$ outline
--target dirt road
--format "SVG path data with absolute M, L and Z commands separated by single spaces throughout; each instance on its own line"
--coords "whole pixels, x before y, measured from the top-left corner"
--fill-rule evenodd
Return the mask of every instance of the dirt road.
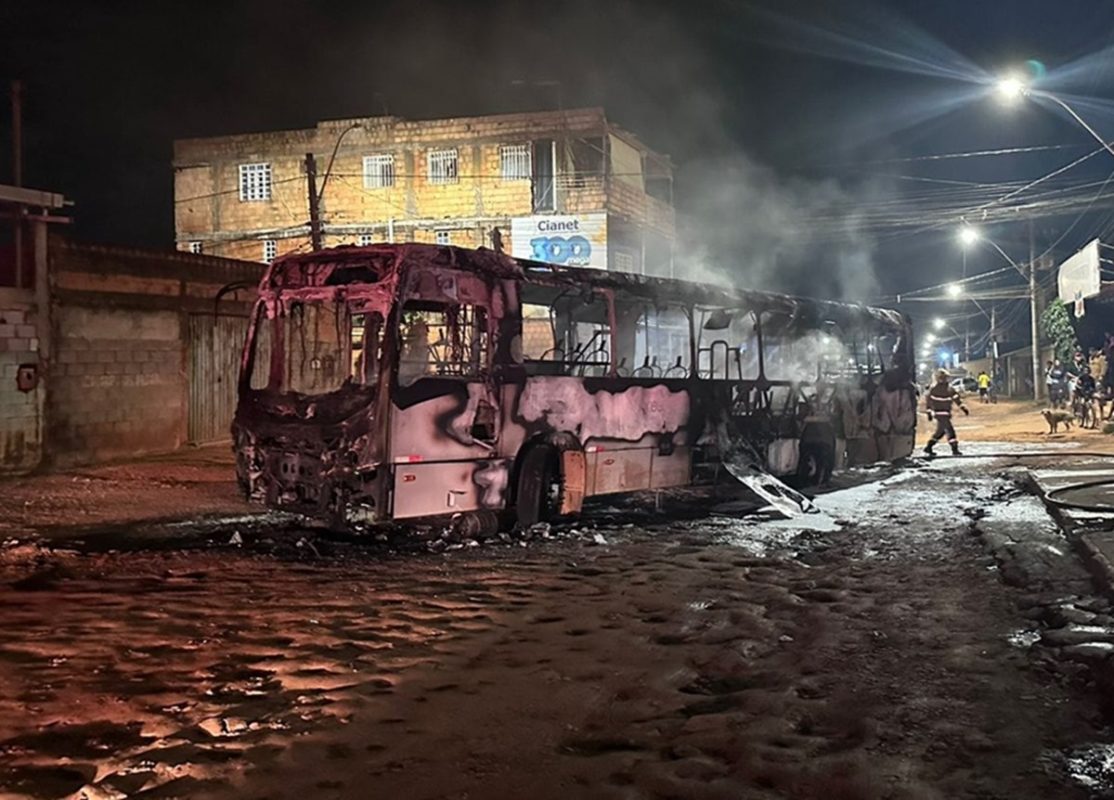
M 868 475 L 860 484 L 819 498 L 828 514 L 803 526 L 741 519 L 730 514 L 599 525 L 588 535 L 430 554 L 393 554 L 368 546 L 310 538 L 297 547 L 298 532 L 247 531 L 244 544 L 150 551 L 48 553 L 26 546 L 6 547 L 0 565 L 0 790 L 18 797 L 481 798 L 1082 798 L 1108 792 L 1100 695 L 1087 662 L 1068 658 L 1063 641 L 1032 642 L 1075 619 L 1100 628 L 1110 617 L 1066 546 L 1057 556 L 1056 532 L 1034 500 L 1017 492 L 1000 463 L 941 460 L 900 473 Z

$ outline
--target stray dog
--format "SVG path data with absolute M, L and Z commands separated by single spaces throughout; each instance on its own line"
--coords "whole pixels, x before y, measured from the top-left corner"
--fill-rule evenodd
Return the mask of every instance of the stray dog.
M 1063 424 L 1066 430 L 1070 430 L 1074 421 L 1074 416 L 1070 411 L 1059 409 L 1046 409 L 1040 412 L 1049 426 L 1049 434 L 1057 433 L 1059 425 Z

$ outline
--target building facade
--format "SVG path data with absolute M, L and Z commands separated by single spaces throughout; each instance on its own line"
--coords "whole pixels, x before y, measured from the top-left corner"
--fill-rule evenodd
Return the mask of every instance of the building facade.
M 316 128 L 176 141 L 174 150 L 176 242 L 179 250 L 267 262 L 280 255 L 311 249 L 311 183 L 318 197 L 318 227 L 322 247 L 408 241 L 476 247 L 491 246 L 498 240 L 505 251 L 518 257 L 662 276 L 673 275 L 674 221 L 671 162 L 628 132 L 609 122 L 601 108 L 420 121 L 379 117 L 319 122 Z

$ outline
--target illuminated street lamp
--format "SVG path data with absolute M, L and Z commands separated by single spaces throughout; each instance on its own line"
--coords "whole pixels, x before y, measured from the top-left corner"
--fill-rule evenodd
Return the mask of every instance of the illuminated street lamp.
M 977 229 L 968 225 L 963 225 L 960 230 L 959 237 L 961 244 L 965 247 L 969 247 L 980 239 L 980 234 Z
M 950 298 L 958 298 L 962 293 L 962 287 L 956 283 L 946 285 L 945 290 L 947 294 Z
M 1049 92 L 1032 88 L 1024 78 L 1017 74 L 1009 74 L 999 79 L 995 85 L 995 90 L 1004 101 L 1012 103 L 1023 97 L 1030 97 L 1049 100 L 1063 109 L 1082 127 L 1112 155 L 1114 155 L 1114 148 L 1101 136 L 1070 106 L 1062 99 Z
M 959 239 L 965 248 L 978 242 L 988 244 L 1004 258 L 1022 277 L 1027 278 L 1029 283 L 1028 294 L 1030 304 L 1031 326 L 1031 356 L 1033 375 L 1038 375 L 1040 370 L 1039 339 L 1037 327 L 1037 300 L 1035 270 L 1035 265 L 1031 263 L 1028 272 L 1016 262 L 995 242 L 981 233 L 978 229 L 964 223 L 959 231 Z M 1004 94 L 1015 90 L 1014 81 L 1020 83 L 1023 93 L 1031 93 L 1019 79 L 1004 79 L 999 85 L 999 91 Z M 990 339 L 993 340 L 996 332 L 995 320 L 993 315 L 994 307 L 992 306 Z M 1039 400 L 1039 381 L 1033 380 L 1034 399 Z M 947 288 L 950 294 L 954 284 Z
M 1028 94 L 1028 87 L 1025 81 L 1017 75 L 1008 75 L 1003 77 L 996 83 L 995 87 L 1001 99 L 1007 102 L 1013 102 Z
M 935 330 L 941 330 L 945 327 L 946 321 L 942 318 L 938 317 L 933 320 L 933 326 Z

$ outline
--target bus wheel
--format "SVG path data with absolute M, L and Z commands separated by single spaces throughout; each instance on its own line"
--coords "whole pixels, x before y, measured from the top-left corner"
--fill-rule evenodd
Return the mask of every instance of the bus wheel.
M 810 486 L 818 486 L 824 484 L 830 475 L 834 465 L 832 455 L 829 449 L 814 443 L 801 446 L 798 468 L 798 480 L 801 485 Z
M 561 485 L 555 449 L 547 445 L 539 445 L 531 448 L 526 454 L 520 467 L 516 493 L 516 516 L 518 525 L 525 528 L 540 522 L 548 521 L 556 516 L 559 502 Z

